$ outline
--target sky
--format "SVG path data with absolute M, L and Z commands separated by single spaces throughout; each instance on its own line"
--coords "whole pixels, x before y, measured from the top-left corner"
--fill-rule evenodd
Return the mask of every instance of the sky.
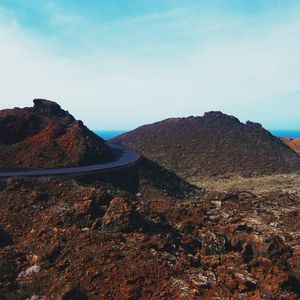
M 205 111 L 218 110 L 237 117 L 243 122 L 250 120 L 258 122 L 269 129 L 300 129 L 299 119 L 300 89 L 300 2 L 296 0 L 147 0 L 42 0 L 0 0 L 0 108 L 31 106 L 33 98 L 43 98 L 56 101 L 93 130 L 126 130 L 171 117 L 182 117 L 202 115 Z

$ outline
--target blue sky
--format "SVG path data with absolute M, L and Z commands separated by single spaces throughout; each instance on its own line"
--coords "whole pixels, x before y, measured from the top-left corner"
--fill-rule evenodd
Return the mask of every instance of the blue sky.
M 300 129 L 298 112 L 300 97 L 300 2 L 293 0 L 213 0 L 209 1 L 177 0 L 102 0 L 27 1 L 0 0 L 0 55 L 1 107 L 30 106 L 32 98 L 41 97 L 55 100 L 92 128 L 101 130 L 114 129 L 131 129 L 143 124 L 178 116 L 200 115 L 209 110 L 219 110 L 239 117 L 242 121 L 251 120 L 261 122 L 265 127 L 275 129 Z

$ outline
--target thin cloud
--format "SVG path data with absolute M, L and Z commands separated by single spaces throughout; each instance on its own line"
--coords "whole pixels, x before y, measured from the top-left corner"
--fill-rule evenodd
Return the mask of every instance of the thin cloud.
M 215 38 L 204 39 L 196 27 L 193 47 L 180 42 L 176 45 L 160 42 L 133 47 L 132 52 L 123 52 L 116 41 L 115 47 L 108 49 L 99 43 L 76 55 L 63 55 L 56 49 L 62 46 L 58 40 L 39 37 L 21 26 L 17 21 L 3 22 L 0 28 L 0 53 L 1 107 L 22 106 L 31 105 L 31 98 L 43 97 L 59 101 L 63 107 L 71 111 L 78 118 L 83 119 L 88 126 L 95 129 L 127 129 L 169 117 L 195 115 L 199 115 L 208 110 L 222 110 L 227 113 L 236 115 L 243 120 L 251 119 L 257 121 L 270 128 L 275 128 L 280 117 L 281 127 L 295 126 L 297 104 L 285 100 L 285 95 L 300 88 L 300 22 L 292 17 L 289 22 L 269 23 L 261 22 L 261 33 L 254 35 L 239 29 L 238 34 L 217 38 L 224 28 L 220 32 L 217 24 L 215 28 L 210 28 Z M 246 24 L 254 20 L 243 18 L 226 19 L 225 30 L 241 23 Z M 132 36 L 138 37 L 139 33 L 131 31 Z M 156 53 L 152 58 L 145 53 Z M 178 52 L 172 56 L 170 50 Z M 182 20 L 176 12 L 176 19 Z M 151 25 L 151 17 L 147 22 Z M 135 55 L 140 51 L 143 55 Z M 157 17 L 164 19 L 163 15 Z M 60 25 L 65 26 L 64 21 Z

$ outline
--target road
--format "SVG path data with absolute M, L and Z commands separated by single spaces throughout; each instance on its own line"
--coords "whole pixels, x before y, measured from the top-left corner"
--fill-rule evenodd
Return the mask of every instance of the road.
M 76 167 L 45 169 L 24 170 L 20 171 L 0 171 L 0 177 L 26 177 L 43 176 L 66 175 L 73 174 L 77 174 L 107 171 L 135 164 L 140 158 L 139 154 L 122 146 L 117 145 L 108 143 L 107 145 L 111 148 L 114 154 L 114 157 L 112 161 L 105 163 L 93 165 Z

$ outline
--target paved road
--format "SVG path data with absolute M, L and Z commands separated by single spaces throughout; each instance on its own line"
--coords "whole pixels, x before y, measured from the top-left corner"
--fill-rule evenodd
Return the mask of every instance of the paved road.
M 88 166 L 74 167 L 61 168 L 51 169 L 37 169 L 33 170 L 13 171 L 0 171 L 0 177 L 22 177 L 43 176 L 64 175 L 73 174 L 90 173 L 98 171 L 105 171 L 115 169 L 122 167 L 131 165 L 135 163 L 140 159 L 140 155 L 133 151 L 121 146 L 112 144 L 107 144 L 112 150 L 114 154 L 114 159 L 110 162 Z

